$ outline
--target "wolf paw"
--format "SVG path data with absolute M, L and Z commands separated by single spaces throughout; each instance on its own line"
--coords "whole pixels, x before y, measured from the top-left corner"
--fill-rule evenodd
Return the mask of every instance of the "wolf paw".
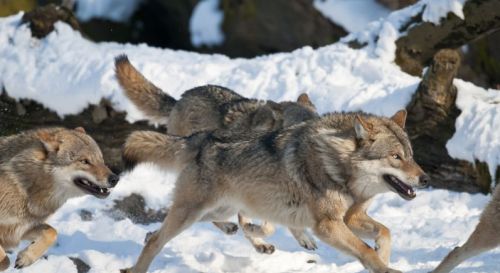
M 9 256 L 5 256 L 3 260 L 0 263 L 0 271 L 3 271 L 7 269 L 10 265 L 10 261 L 8 257 Z
M 238 230 L 238 225 L 234 223 L 228 222 L 223 224 L 225 225 L 221 226 L 221 230 L 226 234 L 228 235 L 232 235 L 236 233 Z
M 257 252 L 264 254 L 270 254 L 274 253 L 275 249 L 275 248 L 273 245 L 269 244 L 258 244 L 260 245 L 255 245 L 255 248 Z
M 304 235 L 304 236 L 299 239 L 301 240 L 298 240 L 299 244 L 304 248 L 308 250 L 314 250 L 318 249 L 318 248 L 314 239 L 309 235 Z
M 130 268 L 126 268 L 128 269 L 120 269 L 120 273 L 131 273 L 132 272 Z
M 17 259 L 16 259 L 14 268 L 19 269 L 29 266 L 34 263 L 36 259 L 33 258 L 25 252 L 20 252 L 18 255 Z

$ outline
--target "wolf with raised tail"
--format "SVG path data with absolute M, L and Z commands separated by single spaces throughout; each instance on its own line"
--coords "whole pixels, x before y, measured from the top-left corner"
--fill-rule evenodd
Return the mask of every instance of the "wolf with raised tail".
M 358 259 L 372 273 L 388 273 L 401 272 L 389 267 L 391 240 L 389 229 L 367 215 L 366 211 L 373 197 L 380 193 L 393 191 L 407 201 L 416 197 L 414 187 L 423 186 L 429 182 L 429 178 L 414 160 L 411 145 L 405 130 L 406 111 L 401 110 L 392 117 L 387 118 L 361 113 L 333 113 L 289 127 L 239 141 L 227 141 L 216 132 L 200 132 L 187 137 L 181 137 L 152 132 L 134 132 L 128 139 L 124 148 L 124 157 L 132 161 L 148 161 L 179 173 L 170 210 L 160 229 L 151 236 L 134 266 L 121 272 L 134 273 L 145 273 L 154 258 L 166 243 L 197 221 L 222 221 L 241 211 L 246 215 L 288 227 L 299 232 L 310 227 L 320 240 Z M 359 238 L 369 238 L 375 241 L 375 250 Z M 129 149 L 137 143 L 141 143 L 143 150 Z
M 283 102 L 263 101 L 246 98 L 227 88 L 211 85 L 197 87 L 183 93 L 181 99 L 176 100 L 149 81 L 133 66 L 125 55 L 117 56 L 115 63 L 116 76 L 127 97 L 152 121 L 167 125 L 167 130 L 170 135 L 188 136 L 196 132 L 214 130 L 218 130 L 222 135 L 222 130 L 227 137 L 234 139 L 239 137 L 245 138 L 250 134 L 272 131 L 318 117 L 314 106 L 306 94 L 302 94 L 298 97 L 297 102 Z M 252 224 L 251 219 L 240 214 L 238 219 L 245 235 L 259 253 L 272 254 L 276 248 L 272 245 L 262 239 L 274 233 L 274 226 L 266 222 L 261 225 Z M 311 250 L 316 249 L 316 244 L 310 235 L 306 233 L 298 233 L 294 230 L 290 230 L 302 247 Z M 234 234 L 238 228 L 236 224 L 229 222 L 213 222 L 217 227 L 227 234 Z M 141 145 L 137 142 L 136 149 L 142 149 Z
M 95 141 L 80 127 L 73 130 L 61 128 L 48 128 L 28 131 L 12 136 L 0 137 L 0 271 L 7 269 L 11 263 L 5 251 L 17 247 L 21 240 L 32 241 L 30 245 L 18 253 L 15 263 L 15 268 L 22 268 L 30 265 L 40 258 L 56 240 L 57 231 L 44 221 L 65 203 L 68 199 L 90 194 L 99 198 L 105 198 L 110 194 L 110 190 L 118 183 L 119 177 L 111 172 L 104 162 L 101 151 Z

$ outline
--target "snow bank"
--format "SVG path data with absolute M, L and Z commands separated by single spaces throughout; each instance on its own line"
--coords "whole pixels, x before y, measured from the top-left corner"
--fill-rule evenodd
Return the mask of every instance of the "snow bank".
M 219 10 L 220 0 L 203 0 L 196 5 L 191 16 L 190 21 L 191 42 L 195 47 L 199 47 L 203 45 L 211 46 L 223 44 L 224 39 L 224 34 L 221 28 L 224 17 L 223 12 Z
M 445 17 L 450 12 L 454 13 L 461 18 L 464 18 L 462 9 L 466 0 L 421 0 L 415 4 L 391 13 L 386 17 L 370 23 L 362 30 L 351 34 L 341 40 L 344 42 L 355 41 L 368 44 L 365 49 L 372 54 L 386 61 L 393 61 L 395 56 L 395 41 L 406 32 L 398 31 L 411 22 L 411 18 L 416 16 L 422 12 L 422 21 L 439 24 L 441 18 Z M 358 16 L 355 12 L 352 16 Z
M 343 0 L 315 0 L 313 4 L 315 8 L 319 11 L 332 22 L 341 26 L 349 32 L 356 32 L 362 30 L 371 22 L 387 16 L 391 12 L 389 10 L 374 0 L 363 1 Z
M 248 97 L 278 100 L 295 100 L 300 93 L 306 92 L 316 104 L 320 112 L 351 110 L 364 110 L 371 113 L 390 116 L 408 103 L 420 79 L 400 71 L 399 67 L 389 62 L 383 62 L 365 50 L 353 50 L 341 42 L 315 50 L 305 47 L 290 53 L 277 54 L 251 59 L 230 59 L 221 55 L 208 55 L 148 47 L 144 45 L 135 46 L 112 43 L 94 43 L 82 38 L 80 34 L 62 23 L 56 24 L 56 31 L 41 40 L 31 38 L 29 29 L 25 26 L 18 26 L 20 15 L 0 19 L 0 83 L 14 98 L 33 98 L 62 115 L 78 113 L 90 103 L 98 103 L 103 97 L 109 99 L 117 109 L 127 111 L 127 120 L 134 121 L 143 117 L 124 96 L 114 76 L 113 57 L 126 52 L 134 65 L 158 86 L 178 98 L 185 90 L 199 85 L 216 84 L 228 87 Z
M 476 86 L 471 83 L 460 80 L 455 80 L 454 83 L 458 90 L 456 105 L 462 111 L 455 124 L 456 132 L 448 142 L 446 146 L 450 156 L 472 162 L 476 159 L 488 163 L 491 177 L 495 177 L 496 168 L 500 165 L 500 90 L 491 89 L 487 90 Z
M 74 273 L 76 269 L 67 256 L 80 258 L 92 267 L 90 273 L 102 273 L 117 272 L 121 268 L 132 265 L 141 250 L 146 233 L 158 229 L 160 224 L 141 225 L 132 223 L 129 219 L 115 221 L 106 211 L 113 206 L 113 201 L 131 193 L 139 193 L 145 196 L 148 206 L 156 208 L 170 205 L 175 176 L 163 173 L 151 165 L 141 165 L 130 173 L 125 174 L 121 181 L 108 199 L 102 200 L 89 196 L 71 200 L 48 220 L 59 232 L 58 243 L 48 251 L 48 257 L 23 270 L 8 269 L 7 273 L 44 272 Z M 277 251 L 271 255 L 258 254 L 246 240 L 240 230 L 233 236 L 225 235 L 210 223 L 198 223 L 188 229 L 165 246 L 154 261 L 149 272 L 162 273 L 183 272 L 207 272 L 214 273 L 231 272 L 246 273 L 339 272 L 346 273 L 365 272 L 359 262 L 322 243 L 317 251 L 308 251 L 301 248 L 286 229 L 280 228 L 268 241 L 277 247 Z M 477 223 L 481 212 L 489 198 L 485 196 L 450 192 L 442 190 L 421 191 L 415 200 L 407 202 L 393 193 L 384 194 L 376 198 L 368 213 L 392 230 L 393 246 L 392 265 L 405 272 L 420 273 L 428 272 L 455 246 L 464 242 Z M 498 272 L 498 260 L 500 256 L 498 249 L 473 258 L 453 272 L 463 273 L 476 272 Z M 93 214 L 92 220 L 83 221 L 79 213 L 83 208 Z M 10 259 L 15 260 L 15 254 L 9 254 Z
M 84 22 L 88 21 L 94 18 L 108 19 L 109 20 L 119 22 L 126 22 L 132 15 L 143 0 L 75 0 L 76 8 L 76 15 L 78 19 Z

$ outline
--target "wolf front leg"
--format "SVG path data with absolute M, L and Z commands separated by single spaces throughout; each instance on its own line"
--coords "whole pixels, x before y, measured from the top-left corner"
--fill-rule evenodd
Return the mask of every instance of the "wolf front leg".
M 166 243 L 179 234 L 194 223 L 200 218 L 201 210 L 196 208 L 193 204 L 179 205 L 173 204 L 160 229 L 152 234 L 146 243 L 136 263 L 132 268 L 127 269 L 123 269 L 119 272 L 126 273 L 145 273 L 149 267 L 154 258 L 160 251 Z
M 274 233 L 275 229 L 273 225 L 269 222 L 265 222 L 264 221 L 262 225 L 258 225 L 251 223 L 251 220 L 240 213 L 238 215 L 238 219 L 240 226 L 241 226 L 245 236 L 253 245 L 257 252 L 267 254 L 271 254 L 275 251 L 275 247 L 271 244 L 269 244 L 262 239 Z
M 373 273 L 402 273 L 400 271 L 387 267 L 374 250 L 354 234 L 342 220 L 325 219 L 318 222 L 314 228 L 315 234 L 324 242 L 344 252 L 349 255 L 356 257 L 363 265 Z
M 375 240 L 376 250 L 379 256 L 386 266 L 390 263 L 391 247 L 391 239 L 390 230 L 382 224 L 376 221 L 367 215 L 365 208 L 367 206 L 361 205 L 363 206 L 353 206 L 353 208 L 348 211 L 344 219 L 345 222 L 350 229 L 357 235 L 363 238 L 373 239 Z
M 42 256 L 55 242 L 57 238 L 57 232 L 54 228 L 47 224 L 43 224 L 36 226 L 23 235 L 22 239 L 32 241 L 32 243 L 18 254 L 15 264 L 15 268 L 19 269 L 28 266 L 32 264 Z
M 10 265 L 10 261 L 5 251 L 1 245 L 0 247 L 0 271 L 3 271 L 7 269 Z

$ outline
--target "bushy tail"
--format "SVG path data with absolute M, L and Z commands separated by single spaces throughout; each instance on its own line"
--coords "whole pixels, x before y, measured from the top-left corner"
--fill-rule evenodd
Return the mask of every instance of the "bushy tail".
M 181 170 L 187 163 L 191 159 L 195 156 L 189 149 L 185 138 L 181 137 L 164 134 L 152 131 L 135 131 L 127 139 L 124 146 L 122 155 L 126 168 L 130 169 L 139 163 L 146 162 L 153 163 L 170 170 Z
M 120 55 L 115 58 L 115 66 L 116 76 L 119 83 L 125 91 L 125 93 L 130 100 L 146 115 L 153 121 L 163 124 L 166 124 L 169 115 L 176 102 L 174 98 L 165 93 L 144 77 L 129 61 L 126 55 Z

